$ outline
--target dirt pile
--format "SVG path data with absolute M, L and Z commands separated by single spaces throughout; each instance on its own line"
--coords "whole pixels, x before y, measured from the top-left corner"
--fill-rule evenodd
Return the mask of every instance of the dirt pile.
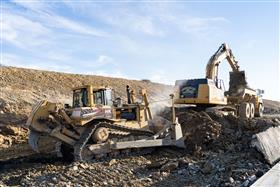
M 237 186 L 242 184 L 249 177 L 255 175 L 260 177 L 260 173 L 264 173 L 270 167 L 263 157 L 263 155 L 251 147 L 251 141 L 254 134 L 261 132 L 272 126 L 280 126 L 280 116 L 271 118 L 269 117 L 250 119 L 244 121 L 232 115 L 224 116 L 220 114 L 211 112 L 206 113 L 204 112 L 184 111 L 180 107 L 177 112 L 177 116 L 187 136 L 186 143 L 188 146 L 186 151 L 192 159 L 198 162 L 194 164 L 199 168 L 196 168 L 197 172 L 195 177 L 191 174 L 184 170 L 183 171 L 189 175 L 187 176 L 193 178 L 187 181 L 193 181 L 196 177 L 198 183 L 194 183 L 197 185 L 204 185 L 208 184 L 222 186 Z M 170 119 L 170 109 L 167 109 L 162 112 L 162 116 Z M 199 184 L 199 176 L 204 179 Z M 180 175 L 176 176 L 176 180 L 179 180 Z M 189 132 L 193 132 L 195 134 L 189 134 Z
M 198 112 L 191 110 L 185 110 L 185 108 L 177 108 L 176 111 L 176 117 L 177 117 L 180 124 L 181 124 L 183 133 L 185 137 L 186 138 L 185 143 L 187 146 L 189 151 L 194 152 L 194 151 L 198 151 L 203 147 L 207 146 L 209 144 L 208 143 L 212 142 L 217 139 L 220 135 L 222 126 L 219 122 L 213 120 L 209 115 L 209 114 L 203 111 L 202 112 Z M 171 121 L 171 113 L 172 113 L 170 108 L 166 108 L 165 110 L 158 114 L 161 116 Z
M 209 150 L 217 148 L 224 151 L 228 150 L 233 146 L 239 147 L 245 144 L 249 145 L 249 140 L 250 142 L 253 135 L 264 131 L 270 127 L 280 125 L 280 116 L 276 117 L 268 117 L 249 119 L 244 120 L 232 115 L 224 115 L 220 113 L 210 112 L 205 112 L 203 111 L 199 112 L 186 108 L 181 107 L 176 109 L 176 116 L 178 120 L 182 127 L 182 130 L 186 138 L 186 144 L 190 148 Z M 171 120 L 171 110 L 168 106 L 166 109 L 157 114 L 166 119 Z

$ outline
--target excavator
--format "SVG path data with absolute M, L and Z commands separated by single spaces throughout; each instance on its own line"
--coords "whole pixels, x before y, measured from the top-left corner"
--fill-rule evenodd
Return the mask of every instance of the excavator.
M 175 104 L 183 104 L 194 105 L 200 109 L 215 108 L 221 110 L 226 110 L 231 112 L 243 118 L 247 118 L 260 117 L 263 115 L 263 104 L 261 96 L 264 93 L 263 90 L 256 90 L 249 88 L 246 79 L 245 75 L 245 71 L 241 71 L 237 61 L 236 61 L 232 51 L 226 43 L 223 43 L 218 49 L 211 57 L 208 62 L 206 68 L 206 74 L 205 78 L 184 80 L 177 80 L 175 83 Z M 225 92 L 225 87 L 223 81 L 220 79 L 218 79 L 218 70 L 220 63 L 225 59 L 229 64 L 232 70 L 230 73 L 230 77 L 229 90 Z
M 37 103 L 32 110 L 26 124 L 29 128 L 29 144 L 34 151 L 40 152 L 40 138 L 46 136 L 54 139 L 56 143 L 57 152 L 66 159 L 71 160 L 86 161 L 99 158 L 110 155 L 111 156 L 146 147 L 169 146 L 175 146 L 185 148 L 184 139 L 181 126 L 175 116 L 175 111 L 173 106 L 173 118 L 171 122 L 159 117 L 153 118 L 149 105 L 147 94 L 145 89 L 140 89 L 141 101 L 136 101 L 136 93 L 127 84 L 127 94 L 128 98 L 125 104 L 121 98 L 114 98 L 113 89 L 107 86 L 97 87 L 90 85 L 84 85 L 84 86 L 73 88 L 73 99 L 72 106 L 66 104 L 54 103 L 44 100 Z

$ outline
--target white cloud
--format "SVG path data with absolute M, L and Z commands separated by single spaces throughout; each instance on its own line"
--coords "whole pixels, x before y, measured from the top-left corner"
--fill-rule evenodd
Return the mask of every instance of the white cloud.
M 106 6 L 106 9 L 100 5 L 94 12 L 94 15 L 91 10 L 87 12 L 91 17 L 97 18 L 110 25 L 113 27 L 120 29 L 124 32 L 132 31 L 138 33 L 143 33 L 148 35 L 164 37 L 163 36 L 173 35 L 175 30 L 178 34 L 178 32 L 190 34 L 198 34 L 210 30 L 217 29 L 214 31 L 218 31 L 218 24 L 223 23 L 229 22 L 226 18 L 222 17 L 208 17 L 192 16 L 186 13 L 185 9 L 182 9 L 178 6 L 174 6 L 171 8 L 165 3 L 154 4 L 152 3 L 142 3 L 139 5 L 134 7 L 118 6 Z M 86 12 L 87 11 L 82 5 L 81 9 Z
M 3 20 L 1 20 L 1 21 L 3 25 L 2 35 L 2 39 L 18 47 L 23 48 L 28 48 L 31 46 L 37 46 L 47 44 L 51 37 L 52 33 L 48 28 L 44 27 L 41 23 L 27 19 L 22 16 L 16 15 L 7 12 L 3 12 Z
M 50 51 L 45 52 L 46 55 L 45 56 L 50 60 L 63 62 L 64 61 L 68 61 L 72 60 L 72 56 L 71 56 L 70 52 L 66 51 L 62 49 L 59 50 L 59 51 L 52 49 L 48 50 Z
M 154 24 L 151 18 L 147 17 L 146 18 L 142 18 L 138 17 L 139 18 L 134 18 L 135 20 L 139 20 L 134 22 L 132 20 L 132 24 L 130 24 L 135 31 L 140 31 L 146 34 L 153 35 L 163 35 L 163 33 L 159 30 L 156 29 Z
M 147 15 L 141 15 L 141 13 L 136 11 L 130 11 L 127 9 L 116 7 L 114 9 L 110 8 L 106 9 L 108 8 L 103 7 L 103 9 L 96 9 L 94 16 L 90 11 L 91 16 L 96 17 L 106 23 L 118 29 L 129 32 L 141 33 L 153 36 L 164 36 L 165 33 L 161 29 L 157 24 L 158 22 L 154 18 L 154 17 Z
M 90 35 L 100 37 L 106 37 L 110 36 L 109 34 L 105 32 L 87 25 L 76 22 L 72 20 L 59 15 L 52 11 L 52 6 L 56 5 L 56 3 L 47 3 L 43 1 L 22 1 L 16 0 L 12 2 L 16 3 L 19 6 L 23 7 L 29 11 L 28 13 L 37 19 L 44 25 L 47 27 L 52 27 L 64 29 L 73 32 L 77 34 L 86 35 Z
M 42 70 L 54 71 L 63 72 L 68 72 L 68 73 L 72 72 L 73 68 L 73 67 L 66 65 L 65 64 L 61 65 L 55 62 L 50 62 L 46 63 L 45 61 L 41 61 L 40 59 L 34 60 L 24 60 L 13 54 L 4 53 L 3 56 L 3 65 L 9 66 L 26 68 Z
M 40 0 L 35 1 L 17 0 L 12 0 L 12 2 L 17 4 L 27 9 L 30 9 L 35 11 L 39 10 L 43 10 L 49 5 L 45 2 Z
M 116 63 L 113 58 L 110 57 L 105 55 L 100 55 L 96 61 L 98 64 L 103 64 L 101 65 L 110 64 L 116 64 Z
M 216 24 L 221 23 L 228 22 L 225 18 L 221 17 L 212 17 L 208 18 L 196 17 L 182 17 L 182 18 L 174 20 L 174 24 L 176 24 L 178 28 L 184 32 L 195 32 L 206 31 L 214 28 Z
M 104 32 L 86 25 L 81 24 L 65 18 L 57 15 L 50 15 L 45 17 L 48 18 L 44 21 L 46 21 L 51 25 L 58 28 L 62 28 L 80 34 L 87 35 L 91 35 L 101 37 L 107 37 L 110 35 Z
M 113 58 L 106 55 L 99 55 L 96 60 L 90 61 L 82 61 L 79 63 L 84 65 L 84 67 L 91 68 L 96 70 L 97 69 L 103 68 L 104 66 L 108 65 L 113 68 L 113 67 L 115 68 L 119 66 L 119 65 Z

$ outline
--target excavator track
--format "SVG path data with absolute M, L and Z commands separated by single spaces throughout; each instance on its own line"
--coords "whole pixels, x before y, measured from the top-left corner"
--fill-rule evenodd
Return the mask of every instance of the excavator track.
M 110 130 L 115 130 L 119 132 L 124 132 L 123 134 L 121 133 L 116 133 L 118 134 L 111 133 L 120 140 L 126 137 L 129 135 L 133 135 L 134 137 L 141 136 L 150 136 L 154 134 L 153 132 L 146 130 L 137 129 L 129 127 L 122 126 L 113 124 L 106 122 L 102 121 L 94 124 L 90 124 L 87 128 L 83 133 L 80 138 L 74 146 L 74 156 L 75 160 L 80 161 L 84 161 L 88 160 L 87 156 L 85 152 L 87 143 L 88 143 L 92 135 L 97 129 L 97 128 L 104 127 L 109 129 Z M 95 155 L 92 153 L 91 155 L 97 157 L 95 158 L 102 157 L 105 155 Z M 142 153 L 145 154 L 145 151 Z

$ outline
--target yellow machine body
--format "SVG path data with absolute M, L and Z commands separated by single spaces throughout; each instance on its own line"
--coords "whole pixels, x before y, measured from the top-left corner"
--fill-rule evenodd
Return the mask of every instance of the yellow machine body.
M 213 81 L 208 79 L 207 81 L 205 78 L 206 84 L 199 84 L 195 86 L 197 87 L 188 86 L 183 88 L 181 87 L 183 83 L 191 80 L 185 80 L 177 81 L 175 86 L 176 91 L 176 95 L 175 104 L 199 104 L 203 105 L 205 104 L 210 105 L 208 104 L 217 105 L 226 105 L 227 103 L 227 99 L 224 95 L 224 91 L 220 89 L 217 89 Z M 192 80 L 190 81 L 194 81 L 196 80 Z
M 235 113 L 243 117 L 248 118 L 256 116 L 262 116 L 263 110 L 263 105 L 261 95 L 263 92 L 259 95 L 257 91 L 248 87 L 244 71 L 240 71 L 238 63 L 232 53 L 232 51 L 227 44 L 223 43 L 219 48 L 211 57 L 208 62 L 206 68 L 206 74 L 205 78 L 197 79 L 177 80 L 175 84 L 175 104 L 184 104 L 195 105 L 204 107 L 219 106 L 228 106 L 237 112 Z M 218 78 L 218 70 L 219 64 L 225 59 L 229 64 L 232 70 L 230 73 L 230 82 L 229 91 L 225 91 L 225 87 L 223 81 Z

